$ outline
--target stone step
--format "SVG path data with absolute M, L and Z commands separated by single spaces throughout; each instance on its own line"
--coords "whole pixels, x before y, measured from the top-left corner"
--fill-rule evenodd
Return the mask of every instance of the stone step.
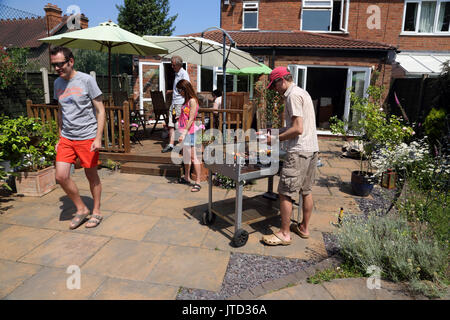
M 176 177 L 181 177 L 182 168 L 180 165 L 170 164 L 153 163 L 141 162 L 127 162 L 122 165 L 120 169 L 121 173 L 136 174 L 151 175 L 155 176 Z

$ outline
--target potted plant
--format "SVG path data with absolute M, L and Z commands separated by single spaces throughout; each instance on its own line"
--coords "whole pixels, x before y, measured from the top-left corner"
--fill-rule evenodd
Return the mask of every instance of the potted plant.
M 378 180 L 378 176 L 375 175 L 372 170 L 373 157 L 376 151 L 381 148 L 391 149 L 413 134 L 413 129 L 403 123 L 402 119 L 394 115 L 389 115 L 384 111 L 381 102 L 383 87 L 369 86 L 366 97 L 360 97 L 351 91 L 351 103 L 352 119 L 349 121 L 342 121 L 335 116 L 330 119 L 331 129 L 332 132 L 344 135 L 353 135 L 356 141 L 360 143 L 362 147 L 360 154 L 360 170 L 353 171 L 351 181 L 352 189 L 356 195 L 363 196 L 368 196 L 372 190 L 374 185 Z
M 14 119 L 7 117 L 0 117 L 0 158 L 9 161 L 12 168 L 16 174 L 15 181 L 17 193 L 27 196 L 41 196 L 51 191 L 56 187 L 54 162 L 56 155 L 55 146 L 58 138 L 55 122 L 44 124 L 38 119 L 22 117 Z

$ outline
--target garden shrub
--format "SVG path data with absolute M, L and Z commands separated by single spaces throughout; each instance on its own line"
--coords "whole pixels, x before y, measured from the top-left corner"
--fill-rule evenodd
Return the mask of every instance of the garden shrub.
M 353 263 L 361 272 L 365 273 L 368 267 L 374 265 L 381 268 L 383 277 L 395 282 L 404 281 L 431 281 L 439 284 L 444 279 L 448 264 L 446 250 L 436 241 L 425 232 L 420 232 L 412 227 L 404 217 L 397 215 L 378 216 L 372 213 L 367 220 L 355 217 L 347 217 L 337 233 L 338 240 L 344 260 Z
M 55 146 L 58 140 L 55 120 L 50 123 L 42 124 L 40 120 L 41 119 L 22 117 L 14 119 L 7 117 L 0 117 L 0 158 L 10 161 L 11 167 L 18 171 L 36 171 L 53 165 L 56 157 Z
M 446 125 L 445 120 L 447 115 L 445 109 L 438 109 L 432 108 L 426 118 L 424 122 L 424 130 L 429 139 L 430 143 L 434 144 L 442 138 L 446 133 Z

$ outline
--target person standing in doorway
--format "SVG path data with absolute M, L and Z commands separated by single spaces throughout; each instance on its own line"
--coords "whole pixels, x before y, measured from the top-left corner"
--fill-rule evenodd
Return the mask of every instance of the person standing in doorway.
M 175 73 L 175 77 L 173 87 L 172 99 L 172 103 L 169 109 L 169 120 L 168 124 L 169 130 L 169 143 L 162 151 L 162 153 L 172 152 L 175 140 L 175 125 L 179 118 L 181 113 L 181 109 L 184 103 L 184 98 L 177 89 L 177 85 L 179 81 L 183 79 L 189 81 L 191 81 L 187 72 L 183 67 L 183 59 L 179 56 L 173 56 L 171 59 L 171 64 L 173 69 Z
M 82 200 L 76 185 L 70 176 L 71 165 L 79 158 L 89 183 L 94 202 L 92 214 L 86 225 L 87 228 L 93 228 L 100 224 L 102 217 L 100 210 L 100 205 L 102 186 L 97 170 L 98 161 L 105 121 L 105 110 L 102 100 L 102 94 L 94 78 L 89 75 L 75 70 L 74 65 L 75 61 L 73 54 L 70 49 L 62 47 L 56 47 L 51 50 L 51 64 L 59 75 L 54 84 L 54 98 L 58 101 L 59 107 L 58 118 L 60 138 L 56 146 L 56 179 L 68 196 L 74 203 L 77 210 L 70 224 L 70 229 L 75 229 L 85 222 L 91 212 Z
M 286 67 L 277 67 L 271 73 L 269 77 L 270 82 L 268 88 L 276 91 L 284 97 L 285 107 L 286 128 L 282 129 L 279 137 L 279 141 L 287 141 L 287 155 L 281 171 L 278 191 L 280 198 L 281 229 L 277 233 L 263 236 L 262 241 L 269 245 L 288 245 L 292 242 L 290 230 L 306 240 L 310 235 L 308 227 L 313 208 L 312 188 L 315 178 L 319 150 L 318 143 L 313 102 L 308 92 L 293 83 L 292 76 Z M 303 218 L 301 223 L 291 225 L 290 221 L 292 210 L 293 198 L 300 192 L 303 200 Z M 267 141 L 269 145 L 274 137 L 268 136 Z

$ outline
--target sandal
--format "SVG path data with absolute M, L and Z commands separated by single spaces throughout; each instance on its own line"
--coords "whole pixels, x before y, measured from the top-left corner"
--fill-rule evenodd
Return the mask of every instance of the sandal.
M 183 177 L 182 177 L 178 179 L 178 183 L 180 184 L 184 184 L 188 185 L 192 184 Z
M 76 214 L 72 220 L 71 222 L 70 229 L 73 230 L 79 227 L 86 219 L 86 217 L 91 213 L 86 213 L 88 214 Z
M 304 239 L 308 239 L 309 237 L 309 235 L 305 234 L 304 233 L 300 231 L 299 225 L 296 222 L 295 224 L 291 224 L 290 229 L 293 232 L 300 236 L 300 237 Z
M 92 215 L 88 222 L 85 227 L 88 228 L 94 228 L 98 226 L 101 222 L 103 218 L 102 216 L 98 215 Z M 95 225 L 89 226 L 87 225 L 90 223 Z
M 201 186 L 198 184 L 194 184 L 191 190 L 191 192 L 199 192 L 201 190 Z
M 292 240 L 288 241 L 283 240 L 279 238 L 276 234 L 273 234 L 269 235 L 264 235 L 262 238 L 262 240 L 265 244 L 273 246 L 280 245 L 287 246 L 285 245 L 290 245 L 292 242 Z

